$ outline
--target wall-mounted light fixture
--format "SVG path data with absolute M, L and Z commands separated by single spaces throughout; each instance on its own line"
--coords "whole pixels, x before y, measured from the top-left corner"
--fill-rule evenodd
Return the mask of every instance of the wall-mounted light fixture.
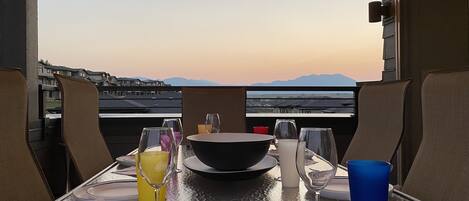
M 379 22 L 382 20 L 382 16 L 387 17 L 389 17 L 391 14 L 391 3 L 386 3 L 383 5 L 384 4 L 380 1 L 374 1 L 369 3 L 369 21 L 370 23 Z

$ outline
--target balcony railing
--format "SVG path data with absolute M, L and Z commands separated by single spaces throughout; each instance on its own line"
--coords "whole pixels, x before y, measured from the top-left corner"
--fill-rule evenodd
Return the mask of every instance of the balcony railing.
M 247 116 L 272 116 L 272 114 L 287 116 L 286 114 L 294 114 L 306 116 L 356 116 L 357 111 L 357 99 L 358 87 L 344 86 L 245 86 L 247 93 L 246 106 Z M 182 96 L 181 91 L 183 87 L 177 86 L 105 86 L 97 88 L 100 92 L 100 113 L 111 113 L 168 114 L 180 115 L 182 108 Z M 41 105 L 43 106 L 42 115 L 50 113 L 60 113 L 60 99 L 57 87 L 52 87 L 40 86 L 40 95 L 43 97 Z M 225 88 L 240 87 L 238 86 L 222 86 Z M 209 86 L 209 88 L 219 88 L 219 86 Z

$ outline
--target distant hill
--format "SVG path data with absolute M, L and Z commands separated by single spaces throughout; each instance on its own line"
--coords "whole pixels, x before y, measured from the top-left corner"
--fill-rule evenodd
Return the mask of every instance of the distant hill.
M 252 85 L 254 86 L 356 86 L 356 81 L 353 79 L 344 75 L 340 74 L 312 74 L 310 75 L 302 76 L 291 80 L 287 80 L 281 81 L 280 80 L 267 83 L 256 83 Z
M 143 81 L 150 80 L 157 80 L 155 79 L 141 76 L 136 76 L 131 78 L 139 79 Z
M 253 86 L 356 86 L 356 81 L 351 78 L 341 74 L 312 74 L 303 76 L 290 80 L 280 80 L 264 83 L 257 83 L 251 85 Z M 208 80 L 201 80 L 189 79 L 181 77 L 174 77 L 163 80 L 165 83 L 170 84 L 174 86 L 217 86 L 221 84 Z M 143 79 L 149 79 L 144 77 L 137 77 Z
M 163 80 L 166 84 L 169 84 L 173 86 L 215 86 L 220 85 L 217 83 L 212 81 L 206 80 L 202 80 L 188 79 L 180 77 L 174 77 L 170 78 Z

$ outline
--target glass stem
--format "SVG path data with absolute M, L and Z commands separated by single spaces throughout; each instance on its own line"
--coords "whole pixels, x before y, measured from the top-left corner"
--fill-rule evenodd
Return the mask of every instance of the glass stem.
M 160 189 L 158 188 L 154 188 L 154 195 L 155 201 L 159 201 L 159 193 Z
M 317 191 L 315 193 L 315 201 L 319 201 L 320 199 L 320 193 L 321 192 Z
M 176 174 L 179 173 L 183 172 L 177 167 L 178 161 L 179 157 L 178 159 L 179 153 L 179 144 L 176 148 L 175 158 L 174 163 L 174 169 Z

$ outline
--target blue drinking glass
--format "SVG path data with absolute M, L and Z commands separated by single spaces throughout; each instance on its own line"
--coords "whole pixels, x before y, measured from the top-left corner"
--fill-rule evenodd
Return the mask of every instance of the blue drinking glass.
M 349 183 L 351 199 L 351 201 L 388 201 L 388 195 L 389 175 L 392 167 L 390 163 L 382 161 L 368 160 L 351 160 L 347 162 Z

